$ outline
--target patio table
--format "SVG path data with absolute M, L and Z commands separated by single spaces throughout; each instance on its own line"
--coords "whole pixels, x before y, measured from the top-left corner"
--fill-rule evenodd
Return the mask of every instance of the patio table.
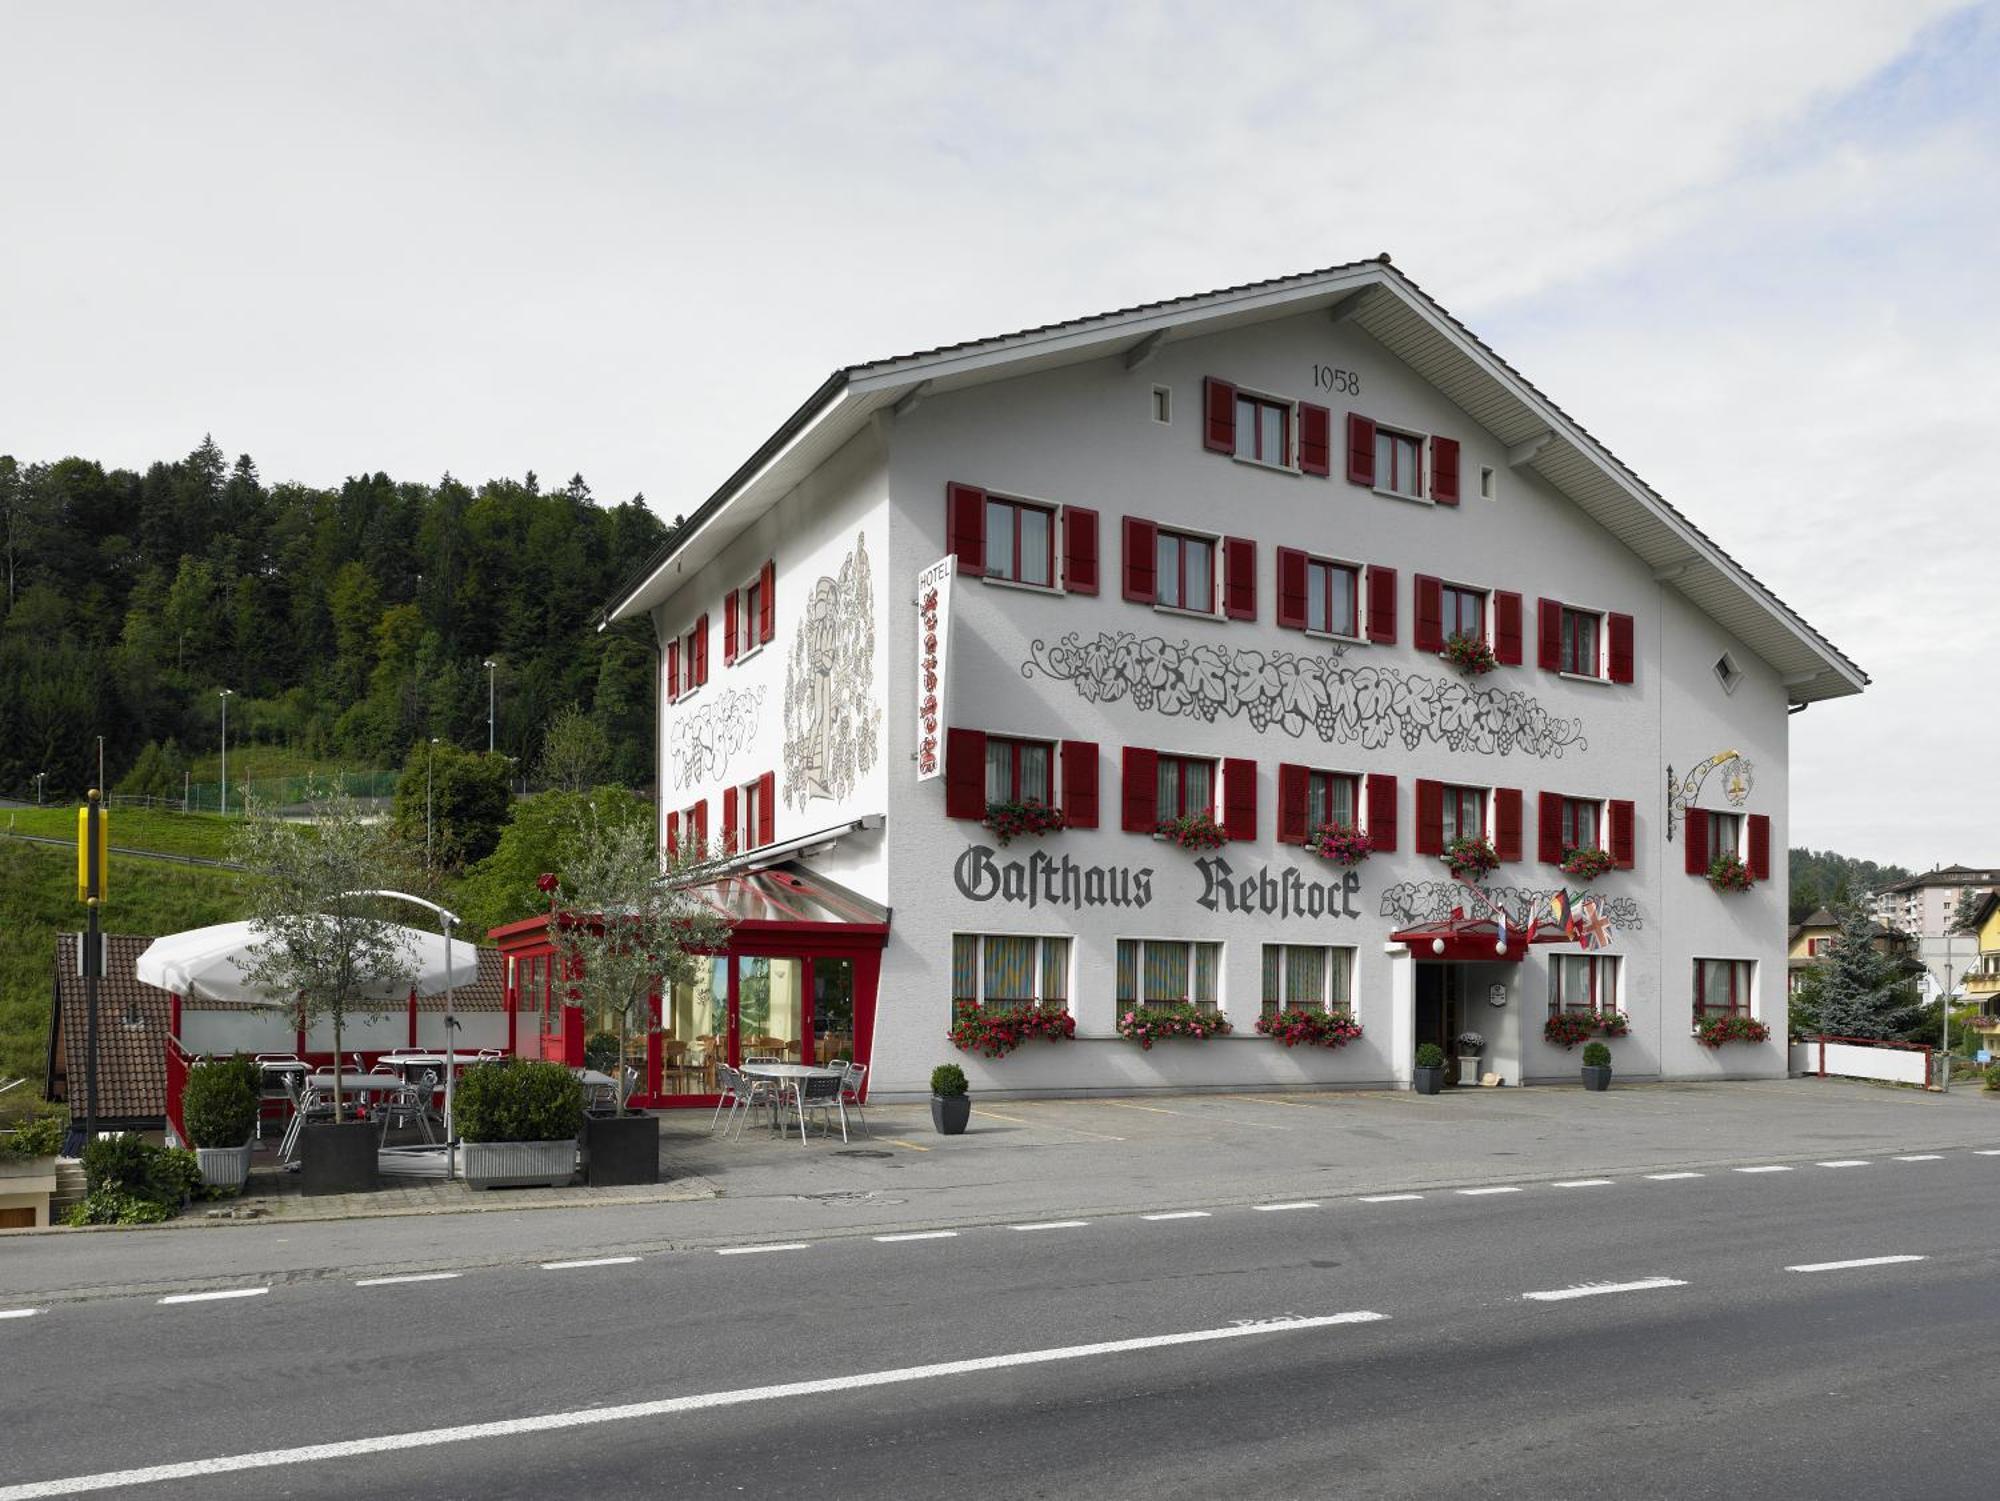
M 741 1065 L 740 1072 L 753 1077 L 768 1079 L 776 1083 L 781 1091 L 788 1091 L 795 1099 L 799 1098 L 804 1081 L 815 1078 L 844 1078 L 844 1070 L 810 1065 L 783 1063 L 772 1064 L 757 1063 Z M 805 1142 L 803 1115 L 801 1121 L 801 1141 Z M 772 1126 L 776 1126 L 776 1106 L 774 1101 Z

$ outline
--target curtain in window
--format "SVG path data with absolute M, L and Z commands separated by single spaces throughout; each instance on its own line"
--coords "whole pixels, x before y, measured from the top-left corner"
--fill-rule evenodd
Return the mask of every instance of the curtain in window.
M 1266 944 L 1262 950 L 1262 976 L 1261 997 L 1263 1009 L 1267 1012 L 1274 1012 L 1282 1007 L 1282 945 Z
M 1183 943 L 1147 942 L 1144 947 L 1143 997 L 1148 1001 L 1164 1003 L 1184 1001 L 1189 998 L 1189 946 Z
M 953 938 L 953 986 L 952 993 L 954 1004 L 971 1004 L 978 998 L 977 981 L 978 940 L 976 936 L 960 934 Z
M 1317 947 L 1292 945 L 1286 949 L 1286 996 L 1288 1007 L 1319 1009 L 1323 1004 L 1325 993 L 1327 950 Z
M 988 1007 L 1018 1007 L 1032 1005 L 1034 996 L 1035 960 L 1035 940 L 1030 937 L 1002 936 L 987 936 L 984 941 L 984 999 Z
M 1037 507 L 1020 507 L 1019 512 L 1021 535 L 1021 555 L 1018 574 L 1021 581 L 1045 586 L 1052 585 L 1051 565 L 1052 551 L 1050 531 L 1051 514 Z
M 1013 801 L 1012 781 L 1013 742 L 990 736 L 986 743 L 986 798 L 989 803 Z
M 1052 802 L 1050 780 L 1050 751 L 1047 745 L 1023 745 L 1020 749 L 1020 788 L 1022 801 Z
M 1121 1006 L 1133 1004 L 1138 999 L 1138 942 L 1131 940 L 1118 940 L 1117 945 L 1117 998 Z
M 1586 1011 L 1591 1010 L 1591 995 L 1590 982 L 1592 960 L 1590 956 L 1556 956 L 1552 962 L 1551 973 L 1555 989 L 1555 1009 L 1579 1010 Z
M 1041 941 L 1042 962 L 1041 967 L 1041 999 L 1046 1004 L 1063 1004 L 1067 998 L 1067 971 L 1070 941 L 1066 938 L 1046 938 Z
M 1184 763 L 1183 808 L 1189 813 L 1208 812 L 1214 809 L 1214 765 L 1206 761 L 1191 761 Z
M 1349 949 L 1329 950 L 1330 977 L 1329 1006 L 1334 1012 L 1351 1013 L 1351 971 L 1353 951 Z
M 1162 756 L 1157 762 L 1156 799 L 1156 819 L 1163 821 L 1177 817 L 1179 812 L 1179 795 L 1181 763 L 1177 760 Z
M 1193 944 L 1194 972 L 1191 998 L 1195 1004 L 1214 1008 L 1217 1000 L 1217 987 L 1216 983 L 1220 945 L 1209 943 Z

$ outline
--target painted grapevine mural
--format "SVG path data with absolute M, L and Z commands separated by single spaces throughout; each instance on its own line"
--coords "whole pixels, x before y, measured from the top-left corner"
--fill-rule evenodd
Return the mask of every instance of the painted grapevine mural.
M 1342 650 L 1321 654 L 1239 649 L 1104 631 L 1087 641 L 1073 631 L 1052 644 L 1037 639 L 1021 669 L 1023 677 L 1046 676 L 1070 683 L 1086 702 L 1115 702 L 1129 698 L 1136 707 L 1171 717 L 1246 719 L 1258 733 L 1274 727 L 1297 739 L 1311 730 L 1320 740 L 1380 748 L 1398 736 L 1410 750 L 1429 739 L 1456 751 L 1561 759 L 1567 750 L 1588 748 L 1581 720 L 1552 715 L 1530 694 L 1375 666 L 1349 666 Z
M 789 804 L 802 810 L 813 800 L 841 800 L 850 796 L 878 759 L 882 710 L 874 695 L 874 601 L 871 569 L 863 537 L 858 534 L 837 575 L 821 576 L 810 592 L 804 618 L 794 638 L 787 668 L 784 705 L 784 797 Z
M 729 689 L 685 714 L 675 714 L 668 728 L 668 752 L 678 787 L 687 787 L 706 782 L 722 780 L 732 758 L 755 742 L 758 714 L 765 691 L 761 685 L 747 689 Z
M 1455 908 L 1470 909 L 1465 886 L 1452 880 L 1402 882 L 1388 888 L 1381 898 L 1380 915 L 1405 925 L 1446 922 Z M 1532 912 L 1547 916 L 1548 902 L 1555 890 L 1510 886 L 1480 887 L 1481 894 L 1506 913 L 1511 924 L 1525 926 Z M 1607 896 L 1595 895 L 1602 913 L 1616 929 L 1643 929 L 1643 919 L 1637 902 L 1629 896 Z

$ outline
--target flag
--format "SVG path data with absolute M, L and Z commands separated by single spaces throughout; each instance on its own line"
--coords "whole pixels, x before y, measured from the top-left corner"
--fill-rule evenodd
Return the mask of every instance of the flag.
M 1531 945 L 1535 942 L 1539 930 L 1540 910 L 1541 905 L 1539 901 L 1531 902 L 1528 919 L 1524 932 L 1523 945 Z
M 1596 898 L 1589 898 L 1577 910 L 1577 940 L 1583 948 L 1608 948 L 1612 932 L 1612 925 L 1603 915 Z
M 1494 913 L 1497 930 L 1497 949 L 1503 951 L 1509 946 L 1510 927 L 1505 911 L 1496 907 Z
M 1554 925 L 1560 928 L 1567 937 L 1574 938 L 1571 904 L 1567 890 L 1559 888 L 1549 897 L 1549 907 Z

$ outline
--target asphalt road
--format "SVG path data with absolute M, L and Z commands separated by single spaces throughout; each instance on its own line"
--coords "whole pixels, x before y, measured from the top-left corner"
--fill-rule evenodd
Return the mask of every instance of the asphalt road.
M 2000 1153 L 1957 1149 L 1744 1170 L 1738 1167 L 1313 1200 L 893 1232 L 631 1254 L 598 1265 L 474 1265 L 435 1280 L 368 1283 L 395 1270 L 369 1266 L 206 1289 L 248 1295 L 162 1303 L 157 1295 L 37 1300 L 35 1313 L 0 1320 L 0 1367 L 10 1378 L 0 1500 L 75 1493 L 176 1497 L 555 1497 L 584 1495 L 1189 1496 L 1987 1496 L 1994 1486 L 1986 1442 L 2000 1399 Z M 312 1445 L 329 1450 L 246 1461 L 243 1456 Z M 136 1470 L 188 1466 L 157 1481 Z

